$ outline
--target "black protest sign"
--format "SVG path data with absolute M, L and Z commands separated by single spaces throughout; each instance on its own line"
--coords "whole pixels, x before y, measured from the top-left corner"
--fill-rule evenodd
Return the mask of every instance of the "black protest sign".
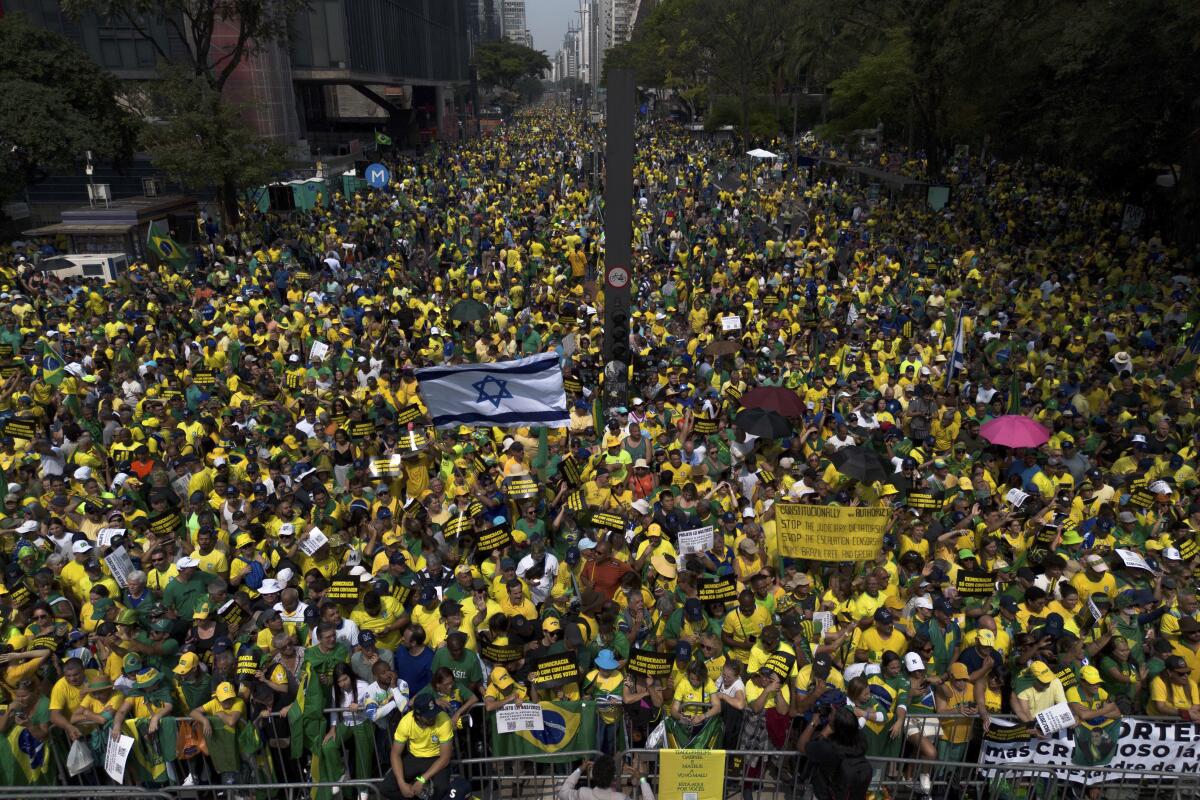
M 626 667 L 627 672 L 652 677 L 665 677 L 670 675 L 672 671 L 672 654 L 664 653 L 634 648 L 630 653 L 630 657 Z
M 395 421 L 399 425 L 405 425 L 417 421 L 422 415 L 421 409 L 416 404 L 410 404 L 399 412 Z
M 597 512 L 590 516 L 589 523 L 592 527 L 605 529 L 616 532 L 623 532 L 625 529 L 625 522 L 623 518 L 617 515 L 601 512 Z
M 32 440 L 36 435 L 38 428 L 37 421 L 29 418 L 16 417 L 8 419 L 4 423 L 4 430 L 5 434 L 14 438 Z
M 778 652 L 771 655 L 764 664 L 764 667 L 769 669 L 783 681 L 786 681 L 791 672 L 795 662 L 795 656 L 787 653 Z
M 1129 502 L 1135 506 L 1144 509 L 1151 509 L 1155 504 L 1155 494 L 1144 487 L 1134 488 L 1130 495 Z
M 216 376 L 214 370 L 196 370 L 193 374 L 193 379 L 194 383 L 200 386 L 213 386 L 216 382 Z
M 374 422 L 368 421 L 358 421 L 350 424 L 348 434 L 353 438 L 365 438 L 374 435 L 376 429 Z
M 250 647 L 239 650 L 236 663 L 236 674 L 240 676 L 248 676 L 253 675 L 259 670 L 259 654 L 256 652 L 257 648 Z
M 568 482 L 574 486 L 580 483 L 582 476 L 582 472 L 578 461 L 573 453 L 569 453 L 561 459 L 559 466 L 559 471 Z
M 957 575 L 955 586 L 957 592 L 960 596 L 977 598 L 988 597 L 995 593 L 995 574 L 991 572 L 960 569 Z
M 911 508 L 922 509 L 936 509 L 941 505 L 930 493 L 910 493 L 906 499 L 906 505 Z
M 512 542 L 512 533 L 510 528 L 505 525 L 497 526 L 485 531 L 481 532 L 478 538 L 477 550 L 486 554 L 490 554 L 494 550 L 502 549 Z
M 530 671 L 537 674 L 533 685 L 540 687 L 560 686 L 568 682 L 576 681 L 581 678 L 576 656 L 573 652 L 546 655 L 530 662 Z
M 149 519 L 148 524 L 150 531 L 157 536 L 171 535 L 177 532 L 182 523 L 182 519 L 178 511 L 168 510 L 161 513 Z
M 733 576 L 714 579 L 703 579 L 698 586 L 698 597 L 701 602 L 735 600 L 737 596 L 736 581 Z
M 357 576 L 349 575 L 335 575 L 331 581 L 326 595 L 326 599 L 337 602 L 358 602 L 361 584 Z
M 506 645 L 484 644 L 481 649 L 480 653 L 485 660 L 495 663 L 507 663 L 522 660 L 524 653 L 522 646 L 518 645 Z
M 718 424 L 715 418 L 704 416 L 699 416 L 694 419 L 693 426 L 693 432 L 700 435 L 710 435 L 716 433 L 718 429 Z
M 442 527 L 443 536 L 447 538 L 458 536 L 471 530 L 473 526 L 473 517 L 465 515 L 458 515 L 448 520 Z
M 225 623 L 230 631 L 234 631 L 245 621 L 246 617 L 245 611 L 235 600 L 231 599 L 223 606 L 218 611 L 218 618 Z

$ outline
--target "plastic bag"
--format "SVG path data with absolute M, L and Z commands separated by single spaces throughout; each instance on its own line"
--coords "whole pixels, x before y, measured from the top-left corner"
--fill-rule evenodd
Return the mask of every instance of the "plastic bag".
M 92 751 L 82 737 L 75 740 L 70 747 L 67 759 L 67 768 L 69 773 L 73 778 L 91 769 L 95 763 Z

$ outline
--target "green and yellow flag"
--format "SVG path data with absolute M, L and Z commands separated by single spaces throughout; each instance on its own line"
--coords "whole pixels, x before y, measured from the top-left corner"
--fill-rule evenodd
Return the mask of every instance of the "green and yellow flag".
M 530 731 L 498 732 L 496 715 L 489 715 L 494 755 L 501 756 L 549 755 L 594 750 L 596 727 L 596 703 L 589 701 L 540 702 L 543 718 L 543 731 Z M 569 756 L 557 760 L 571 760 Z
M 148 228 L 147 250 L 161 263 L 175 269 L 182 269 L 191 261 L 191 255 L 187 248 L 177 242 L 167 234 L 158 232 L 154 223 L 151 223 Z
M 39 740 L 23 725 L 14 725 L 6 735 L 0 736 L 0 785 L 13 787 L 45 785 L 53 785 L 55 778 L 50 769 L 52 760 L 51 750 L 46 743 Z
M 381 132 L 375 132 L 375 139 L 377 145 L 384 146 L 390 146 L 393 142 L 391 137 Z

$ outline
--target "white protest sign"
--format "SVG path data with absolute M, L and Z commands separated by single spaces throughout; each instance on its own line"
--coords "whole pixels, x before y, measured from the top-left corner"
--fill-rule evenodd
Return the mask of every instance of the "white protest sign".
M 822 629 L 821 634 L 823 640 L 826 633 L 834 628 L 835 624 L 833 612 L 827 611 L 818 611 L 813 613 L 812 617 L 813 621 L 820 624 Z
M 103 559 L 118 585 L 122 589 L 127 588 L 127 576 L 134 571 L 134 566 L 127 550 L 123 546 L 115 549 Z
M 109 547 L 112 541 L 115 537 L 125 535 L 126 528 L 102 528 L 97 532 L 96 545 L 97 549 L 103 549 Z
M 314 555 L 319 548 L 328 542 L 328 539 L 319 528 L 313 528 L 304 540 L 300 542 L 299 547 L 304 554 L 310 557 Z
M 1034 720 L 1043 735 L 1048 736 L 1061 730 L 1073 727 L 1076 723 L 1075 717 L 1067 703 L 1059 703 L 1037 714 Z
M 742 323 L 740 317 L 736 316 L 726 316 L 721 319 L 722 330 L 725 331 L 740 330 L 742 327 Z
M 109 736 L 104 738 L 109 742 L 105 755 L 105 771 L 118 785 L 122 783 L 126 764 L 134 743 L 134 738 L 126 735 L 121 735 L 119 739 L 114 742 Z
M 1125 567 L 1144 570 L 1148 572 L 1154 572 L 1153 569 L 1141 554 L 1127 549 L 1116 549 L 1115 552 L 1121 559 Z
M 1099 609 L 1093 599 L 1089 597 L 1087 603 L 1087 607 L 1094 620 L 1098 621 L 1102 618 L 1103 614 Z
M 502 707 L 496 713 L 496 724 L 498 733 L 511 733 L 519 731 L 544 731 L 544 721 L 541 706 L 536 704 L 510 704 Z
M 1023 503 L 1028 499 L 1029 495 L 1018 488 L 1014 488 L 1009 490 L 1005 497 L 1007 501 L 1017 508 L 1020 508 Z
M 323 361 L 330 351 L 329 345 L 319 340 L 314 340 L 311 346 L 309 354 L 309 361 Z
M 706 551 L 712 544 L 713 538 L 713 526 L 706 527 L 679 532 L 678 537 L 679 551 L 680 555 Z

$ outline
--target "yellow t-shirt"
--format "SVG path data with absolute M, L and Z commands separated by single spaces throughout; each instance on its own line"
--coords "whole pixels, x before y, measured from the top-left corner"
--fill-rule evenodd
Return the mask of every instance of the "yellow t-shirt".
M 1176 709 L 1184 709 L 1200 704 L 1200 689 L 1195 681 L 1189 680 L 1186 687 L 1167 683 L 1162 676 L 1156 676 L 1151 683 L 1150 692 L 1151 700 L 1168 705 Z
M 91 682 L 99 679 L 100 673 L 96 670 L 85 670 L 83 682 L 79 688 L 71 685 L 66 678 L 60 678 L 51 689 L 49 710 L 53 711 L 57 710 L 62 712 L 65 717 L 69 718 L 80 705 L 82 696 L 82 689 Z
M 430 758 L 439 756 L 441 745 L 451 743 L 455 734 L 448 715 L 442 712 L 438 713 L 433 725 L 426 727 L 418 725 L 413 713 L 409 712 L 400 721 L 394 735 L 394 741 L 403 744 L 407 743 L 407 751 L 416 758 Z
M 745 697 L 747 703 L 754 703 L 766 690 L 760 687 L 752 680 L 745 682 Z M 791 699 L 791 693 L 789 687 L 785 682 L 780 686 L 783 697 L 785 706 L 790 705 Z M 773 706 L 773 701 L 769 699 L 763 709 Z
M 722 627 L 723 632 L 737 639 L 747 640 L 746 648 L 730 648 L 730 654 L 743 663 L 749 662 L 750 656 L 750 649 L 754 643 L 748 640 L 760 636 L 763 629 L 771 624 L 771 614 L 764 608 L 756 604 L 753 612 L 749 614 L 742 614 L 740 608 L 736 607 L 726 615 Z
M 673 700 L 680 701 L 682 714 L 698 715 L 708 711 L 711 704 L 710 699 L 716 692 L 716 684 L 711 680 L 707 680 L 703 686 L 698 688 L 693 686 L 690 680 L 686 676 L 676 687 Z

